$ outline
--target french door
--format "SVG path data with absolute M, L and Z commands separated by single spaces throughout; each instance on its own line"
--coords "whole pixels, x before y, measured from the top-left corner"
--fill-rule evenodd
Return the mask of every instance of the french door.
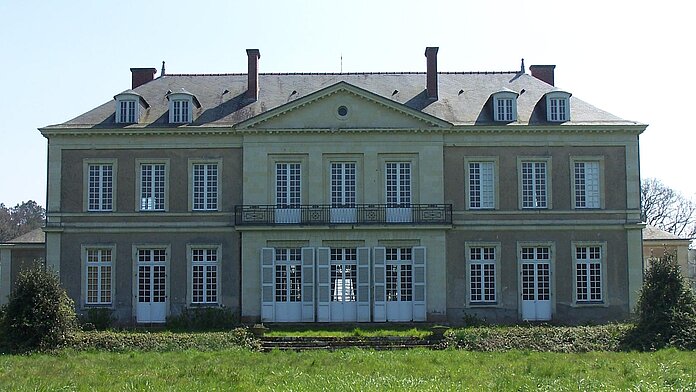
M 301 212 L 300 208 L 301 202 L 301 168 L 300 163 L 276 163 L 276 200 L 275 223 L 299 223 L 301 220 Z
M 356 164 L 353 162 L 335 162 L 331 164 L 331 212 L 330 214 L 332 223 L 351 223 L 356 222 L 356 210 L 355 206 L 356 200 Z
M 137 292 L 136 317 L 138 323 L 161 323 L 165 322 L 167 313 L 167 292 L 166 288 L 167 282 L 166 249 L 138 249 L 137 272 Z
M 413 321 L 413 273 L 412 252 L 412 248 L 386 248 L 385 286 L 386 292 L 386 321 Z
M 330 259 L 330 281 L 331 285 L 330 298 L 330 321 L 337 322 L 357 321 L 357 290 L 358 286 L 357 259 L 357 249 L 353 248 L 331 248 Z
M 546 247 L 523 247 L 521 251 L 520 273 L 521 277 L 521 314 L 523 320 L 537 321 L 550 320 L 552 315 L 551 290 L 551 263 L 550 248 Z
M 386 214 L 387 222 L 412 222 L 411 201 L 411 162 L 386 162 L 386 197 L 387 209 Z
M 275 263 L 274 268 L 275 276 L 275 288 L 274 292 L 275 310 L 275 317 L 274 321 L 281 322 L 297 322 L 302 321 L 302 266 L 301 249 L 297 248 L 275 248 Z

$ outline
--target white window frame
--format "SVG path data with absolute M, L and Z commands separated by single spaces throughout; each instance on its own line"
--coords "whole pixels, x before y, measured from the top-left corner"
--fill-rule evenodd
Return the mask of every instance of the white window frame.
M 524 210 L 533 209 L 552 209 L 552 161 L 551 157 L 518 157 L 518 179 L 519 201 L 519 208 Z M 526 203 L 525 198 L 525 187 L 524 168 L 526 164 L 532 164 L 532 192 L 531 196 L 532 200 L 531 204 Z M 538 189 L 537 169 L 536 165 L 543 163 L 545 168 L 544 185 L 544 190 L 545 197 L 543 203 L 540 201 L 540 193 Z
M 329 200 L 332 208 L 355 208 L 357 202 L 358 170 L 358 164 L 354 161 L 331 161 L 329 164 L 329 181 L 330 185 L 329 194 Z
M 135 165 L 137 181 L 135 203 L 136 201 L 136 211 L 145 212 L 161 212 L 168 211 L 169 207 L 169 159 L 165 159 L 145 160 L 137 159 Z M 142 196 L 143 188 L 142 167 L 145 165 L 164 165 L 163 204 L 162 208 L 155 208 L 156 204 L 156 200 L 153 201 L 153 208 L 147 208 L 147 205 L 144 206 Z M 152 187 L 154 192 L 155 183 L 154 180 L 154 172 L 151 188 Z
M 572 197 L 571 204 L 573 209 L 604 209 L 604 157 L 597 157 L 573 156 L 570 160 L 571 193 Z M 590 164 L 596 168 L 596 174 L 595 183 L 591 185 L 588 191 L 588 184 L 587 171 L 585 171 L 585 175 L 583 179 L 584 183 L 582 187 L 579 186 L 576 171 L 576 164 Z M 581 193 L 584 193 L 584 202 L 580 202 L 583 196 Z
M 572 242 L 572 255 L 573 265 L 572 269 L 573 283 L 573 292 L 572 297 L 574 306 L 606 306 L 606 261 L 607 259 L 605 242 Z M 578 265 L 585 265 L 587 275 L 584 280 L 587 290 L 587 298 L 580 298 L 578 283 Z M 599 264 L 598 268 L 594 269 L 595 273 L 599 273 L 599 297 L 593 297 L 591 285 L 592 276 L 590 268 L 592 264 Z M 600 254 L 599 259 L 594 258 L 590 258 L 590 248 L 599 248 Z M 586 257 L 582 259 L 578 259 L 578 248 L 585 248 Z
M 150 251 L 159 250 L 164 252 L 165 260 L 162 264 L 165 268 L 165 301 L 166 315 L 170 315 L 171 282 L 170 278 L 171 270 L 171 245 L 164 243 L 135 243 L 131 245 L 132 257 L 132 269 L 133 273 L 132 290 L 132 315 L 135 319 L 137 315 L 137 311 L 139 291 L 139 284 L 138 280 L 139 268 L 139 253 L 141 250 Z
M 220 211 L 221 191 L 222 167 L 222 159 L 211 160 L 201 159 L 194 160 L 189 160 L 188 169 L 189 167 L 189 207 L 191 211 Z M 197 207 L 196 176 L 196 165 L 205 165 L 206 169 L 205 169 L 203 189 L 203 207 Z M 215 192 L 209 192 L 210 180 L 208 170 L 209 165 L 216 165 Z M 210 205 L 211 200 L 214 200 L 214 205 Z
M 141 114 L 141 107 L 143 104 L 147 105 L 139 94 L 129 91 L 118 94 L 114 97 L 115 101 L 115 115 L 114 119 L 116 123 L 127 124 L 132 124 L 139 123 Z
M 194 96 L 188 92 L 184 91 L 167 94 L 167 98 L 169 102 L 168 106 L 169 112 L 169 124 L 184 124 L 191 123 L 193 120 L 194 103 Z
M 101 307 L 114 308 L 115 299 L 115 284 L 116 244 L 84 244 L 81 247 L 82 280 L 81 278 L 82 295 L 81 306 L 86 308 L 91 307 Z M 96 293 L 98 300 L 94 301 L 90 301 L 90 293 L 89 268 L 97 268 L 97 293 Z M 103 287 L 102 275 L 107 267 L 110 274 L 108 294 L 109 293 L 109 301 L 102 300 L 102 295 L 105 290 Z M 90 261 L 90 252 L 98 252 L 98 261 Z M 109 252 L 109 261 L 106 262 L 102 261 L 104 252 Z
M 219 244 L 187 244 L 187 303 L 196 306 L 216 306 L 221 304 L 221 284 L 222 246 Z M 198 301 L 195 294 L 194 267 L 203 267 L 203 287 L 202 300 Z M 214 301 L 209 297 L 208 288 L 208 279 L 210 271 L 207 267 L 214 267 L 215 275 L 215 282 Z M 205 251 L 204 258 L 208 258 L 208 252 L 214 252 L 215 257 L 215 261 L 204 260 L 200 261 L 195 259 L 194 251 Z
M 399 207 L 410 207 L 413 202 L 413 164 L 409 161 L 387 161 L 385 164 L 385 202 L 388 206 Z M 390 183 L 390 170 L 396 169 L 396 183 Z M 406 177 L 402 171 L 406 168 L 408 168 L 408 174 Z M 407 178 L 407 184 L 402 183 L 405 178 Z M 390 191 L 390 187 L 395 188 Z M 393 193 L 392 197 L 389 193 Z
M 555 92 L 550 92 L 545 95 L 547 116 L 547 121 L 557 123 L 570 121 L 571 117 L 571 99 L 570 101 L 571 94 L 563 91 L 553 91 Z
M 290 208 L 300 208 L 303 199 L 302 194 L 303 187 L 302 184 L 303 178 L 302 171 L 303 163 L 296 161 L 279 161 L 274 164 L 274 173 L 273 177 L 275 186 L 273 187 L 274 193 L 274 203 L 276 207 L 285 209 Z M 287 203 L 280 203 L 281 193 L 278 185 L 282 185 L 286 189 L 282 197 Z M 286 177 L 282 182 L 279 176 L 280 172 Z M 294 165 L 297 165 L 297 174 L 295 179 L 294 169 Z M 284 164 L 284 168 L 280 167 Z
M 497 157 L 469 157 L 464 160 L 466 210 L 492 210 L 498 208 L 498 170 L 499 166 Z M 479 193 L 478 197 L 474 194 L 475 190 L 472 184 L 472 175 L 474 174 L 471 166 L 476 164 L 489 166 L 491 173 L 489 180 L 485 180 L 480 175 Z M 490 183 L 490 189 L 484 191 L 484 181 Z M 479 203 L 478 207 L 474 205 L 478 198 Z
M 500 253 L 501 249 L 500 243 L 492 242 L 474 242 L 465 244 L 466 276 L 466 307 L 498 307 L 500 303 L 499 298 Z M 485 265 L 492 265 L 493 271 L 494 299 L 485 299 L 485 291 L 484 282 L 485 278 L 484 273 Z M 472 300 L 472 282 L 473 274 L 472 270 L 474 265 L 481 266 L 481 273 L 479 283 L 481 286 L 481 300 Z M 483 258 L 483 249 L 493 249 L 493 259 L 488 259 Z M 481 259 L 472 259 L 472 249 L 481 249 Z
M 274 252 L 273 277 L 273 302 L 278 303 L 303 303 L 303 284 L 304 280 L 303 271 L 302 247 L 275 247 Z M 288 267 L 294 266 L 299 273 L 299 283 L 295 281 L 293 289 L 293 283 L 289 274 Z M 284 270 L 285 275 L 281 285 L 284 288 L 279 292 L 278 276 L 278 267 Z M 298 295 L 294 296 L 292 294 L 293 290 L 297 290 Z
M 91 158 L 83 160 L 83 210 L 90 212 L 111 212 L 116 211 L 117 189 L 117 178 L 118 168 L 116 159 L 94 159 Z M 99 201 L 99 206 L 93 209 L 90 204 L 91 196 L 91 166 L 100 166 L 100 174 L 98 183 Z M 104 186 L 103 182 L 104 180 L 102 171 L 104 166 L 111 166 L 111 185 L 110 190 L 111 196 L 109 200 L 110 208 L 105 207 L 104 202 Z
M 496 122 L 512 122 L 517 121 L 517 101 L 518 93 L 504 91 L 493 94 L 493 120 Z

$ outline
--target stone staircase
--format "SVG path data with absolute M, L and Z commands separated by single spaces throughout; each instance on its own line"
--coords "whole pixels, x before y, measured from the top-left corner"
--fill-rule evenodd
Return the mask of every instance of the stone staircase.
M 376 350 L 396 350 L 420 348 L 431 349 L 438 349 L 442 348 L 442 339 L 423 339 L 412 337 L 393 337 L 388 337 L 260 337 L 263 352 L 264 351 L 279 350 L 292 350 L 296 351 L 315 350 L 335 350 L 349 348 L 358 348 Z

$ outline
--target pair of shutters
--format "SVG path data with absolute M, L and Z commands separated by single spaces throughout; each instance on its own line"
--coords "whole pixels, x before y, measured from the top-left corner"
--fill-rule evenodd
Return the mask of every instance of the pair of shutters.
M 262 292 L 262 302 L 261 317 L 262 321 L 270 322 L 275 320 L 275 303 L 274 299 L 275 291 L 275 252 L 274 248 L 261 248 L 261 270 Z M 301 317 L 301 322 L 311 322 L 315 321 L 314 316 L 314 248 L 301 248 L 301 254 L 302 262 L 301 266 L 302 286 Z
M 316 250 L 317 261 L 316 265 L 317 273 L 317 291 L 316 322 L 331 322 L 331 272 L 330 247 L 321 247 Z M 357 249 L 357 322 L 370 322 L 371 295 L 370 290 L 370 248 L 361 247 Z M 426 247 L 413 247 L 413 321 L 426 321 Z M 262 248 L 261 253 L 262 299 L 261 321 L 273 321 L 275 306 L 274 298 L 275 282 L 275 253 L 273 248 Z M 374 312 L 372 322 L 386 322 L 386 247 L 375 247 L 374 252 L 374 261 L 372 271 L 374 278 Z M 302 248 L 302 310 L 301 321 L 306 322 L 315 321 L 314 312 L 314 248 Z

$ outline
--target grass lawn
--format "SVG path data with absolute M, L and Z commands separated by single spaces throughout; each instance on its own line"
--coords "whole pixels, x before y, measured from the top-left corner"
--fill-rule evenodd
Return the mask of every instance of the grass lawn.
M 205 391 L 219 390 L 280 391 L 316 390 L 339 391 L 373 391 L 406 390 L 429 391 L 493 390 L 604 391 L 619 390 L 648 391 L 671 390 L 696 391 L 696 355 L 692 352 L 665 350 L 653 353 L 609 353 L 563 354 L 513 351 L 501 353 L 484 353 L 455 350 L 435 351 L 420 350 L 381 352 L 352 349 L 333 352 L 280 352 L 262 353 L 239 349 L 217 351 L 128 352 L 122 353 L 64 351 L 56 355 L 38 354 L 24 356 L 0 355 L 0 390 L 26 391 L 81 390 L 131 391 L 138 390 Z

